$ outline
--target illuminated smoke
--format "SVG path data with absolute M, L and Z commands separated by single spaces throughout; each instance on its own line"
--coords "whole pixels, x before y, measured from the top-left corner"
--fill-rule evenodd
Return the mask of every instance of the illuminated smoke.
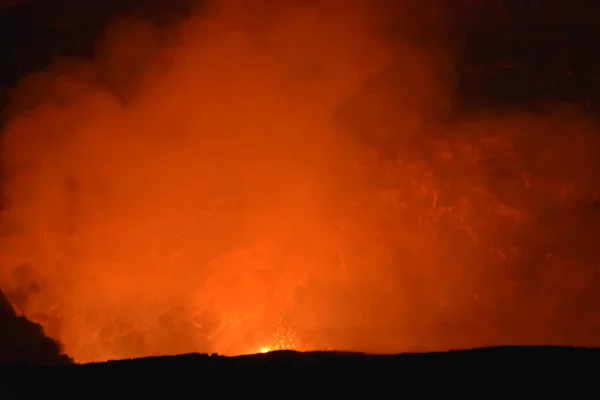
M 0 285 L 25 314 L 41 322 L 78 362 L 194 351 L 233 354 L 269 347 L 281 331 L 281 315 L 288 315 L 290 334 L 306 349 L 332 349 L 382 352 L 521 343 L 598 344 L 596 300 L 594 201 L 598 202 L 597 127 L 574 111 L 476 115 L 449 123 L 448 112 L 454 105 L 452 56 L 436 9 L 387 7 L 387 2 L 252 2 L 252 8 L 236 1 L 214 2 L 183 24 L 160 30 L 144 22 L 120 21 L 108 32 L 94 63 L 63 62 L 22 82 L 12 95 L 13 116 L 3 133 L 4 201 L 0 265 Z

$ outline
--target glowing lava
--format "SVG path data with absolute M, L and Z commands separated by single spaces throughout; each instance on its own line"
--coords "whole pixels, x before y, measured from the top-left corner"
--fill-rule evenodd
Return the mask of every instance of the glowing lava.
M 296 334 L 289 325 L 286 324 L 285 318 L 283 318 L 283 323 L 278 327 L 269 344 L 259 347 L 257 351 L 252 353 L 267 353 L 275 351 L 286 350 L 290 350 L 294 351 L 299 350 L 305 346 L 301 346 Z
M 270 345 L 263 346 L 258 349 L 259 350 L 253 353 L 261 353 L 263 354 L 275 351 L 288 350 L 294 351 L 298 349 L 293 345 L 283 345 L 273 344 L 275 345 L 270 344 Z

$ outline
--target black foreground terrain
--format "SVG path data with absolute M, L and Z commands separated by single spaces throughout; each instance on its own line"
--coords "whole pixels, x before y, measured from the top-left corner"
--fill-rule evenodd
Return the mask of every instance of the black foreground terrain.
M 160 357 L 93 364 L 48 367 L 8 366 L 0 367 L 0 399 L 13 399 L 70 398 L 77 399 L 97 398 L 110 399 L 167 398 L 171 399 L 208 398 L 223 396 L 301 396 L 368 397 L 377 398 L 406 396 L 431 398 L 450 395 L 489 398 L 501 394 L 515 396 L 542 396 L 550 395 L 571 398 L 597 398 L 598 363 L 600 359 L 600 349 L 591 349 L 556 347 L 501 347 L 441 353 L 375 356 L 356 353 L 328 352 L 301 353 L 285 351 L 250 356 L 228 357 L 194 354 L 169 357 Z
M 280 396 L 309 395 L 385 397 L 403 395 L 435 397 L 442 395 L 471 395 L 486 398 L 501 392 L 517 395 L 566 395 L 570 398 L 600 398 L 596 383 L 600 364 L 600 348 L 538 347 L 501 347 L 439 353 L 388 355 L 368 355 L 359 353 L 329 352 L 300 353 L 289 351 L 234 357 L 198 354 L 116 361 L 75 366 L 62 352 L 59 344 L 44 335 L 42 327 L 17 314 L 0 290 L 0 400 L 53 398 L 62 399 L 121 399 L 156 398 L 180 399 L 235 395 L 253 396 L 275 395 Z

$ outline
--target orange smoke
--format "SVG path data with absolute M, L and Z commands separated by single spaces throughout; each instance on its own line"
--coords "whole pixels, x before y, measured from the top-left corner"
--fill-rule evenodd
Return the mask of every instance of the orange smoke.
M 473 116 L 452 123 L 445 117 L 452 102 L 451 58 L 445 49 L 437 13 L 387 9 L 378 2 L 275 2 L 253 2 L 252 8 L 235 1 L 219 1 L 201 9 L 185 24 L 162 31 L 142 22 L 119 21 L 107 34 L 94 63 L 63 62 L 22 82 L 12 95 L 13 116 L 2 134 L 4 167 L 0 286 L 27 316 L 43 324 L 48 334 L 64 343 L 66 353 L 80 362 L 196 351 L 236 354 L 272 349 L 334 349 L 381 352 L 522 343 L 598 344 L 598 320 L 593 307 L 595 282 L 592 203 L 598 200 L 597 129 L 593 123 L 569 110 L 538 115 L 528 114 Z M 436 35 L 422 40 L 421 29 Z

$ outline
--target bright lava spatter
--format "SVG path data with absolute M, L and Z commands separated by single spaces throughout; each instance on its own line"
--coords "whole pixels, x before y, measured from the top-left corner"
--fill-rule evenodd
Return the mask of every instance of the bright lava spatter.
M 260 353 L 266 353 L 274 351 L 283 350 L 301 350 L 297 336 L 292 329 L 284 324 L 277 329 L 271 340 L 269 344 L 261 347 L 255 352 Z

